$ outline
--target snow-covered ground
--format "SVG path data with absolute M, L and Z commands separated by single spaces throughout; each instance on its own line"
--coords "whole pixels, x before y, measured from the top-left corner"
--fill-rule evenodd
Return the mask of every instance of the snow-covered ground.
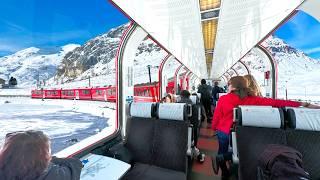
M 32 99 L 24 97 L 7 98 L 1 97 L 0 100 L 0 145 L 2 144 L 6 134 L 10 132 L 22 130 L 40 130 L 45 132 L 50 137 L 52 145 L 52 152 L 55 153 L 84 139 L 107 129 L 115 129 L 115 116 L 114 103 L 89 101 L 61 100 L 48 100 Z

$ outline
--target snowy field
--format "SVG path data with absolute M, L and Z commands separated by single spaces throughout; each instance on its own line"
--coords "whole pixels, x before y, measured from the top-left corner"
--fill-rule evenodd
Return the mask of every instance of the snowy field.
M 115 110 L 112 110 L 116 104 L 107 102 L 84 101 L 66 100 L 47 100 L 33 99 L 25 97 L 5 98 L 0 96 L 0 144 L 3 143 L 5 135 L 9 132 L 24 130 L 40 130 L 45 132 L 51 139 L 52 152 L 55 153 L 88 137 L 96 134 L 103 130 L 110 128 L 114 128 L 115 124 Z

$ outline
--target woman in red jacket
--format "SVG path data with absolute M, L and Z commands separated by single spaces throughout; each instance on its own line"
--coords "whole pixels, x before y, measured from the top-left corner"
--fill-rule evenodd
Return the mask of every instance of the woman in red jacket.
M 233 123 L 233 108 L 234 108 L 240 105 L 260 105 L 278 107 L 297 107 L 302 106 L 310 108 L 320 108 L 319 106 L 313 105 L 309 103 L 302 102 L 298 102 L 286 100 L 280 100 L 255 96 L 255 94 L 248 86 L 248 82 L 244 77 L 240 76 L 235 76 L 230 79 L 228 83 L 228 94 L 223 96 L 219 100 L 214 112 L 212 123 L 212 128 L 217 134 L 219 145 L 218 155 L 228 153 L 228 148 L 230 129 Z M 222 177 L 229 175 L 225 163 L 218 163 L 222 161 L 218 159 L 223 156 L 217 156 L 218 160 L 213 162 L 213 167 L 216 174 L 218 170 L 217 164 L 221 167 L 222 171 Z

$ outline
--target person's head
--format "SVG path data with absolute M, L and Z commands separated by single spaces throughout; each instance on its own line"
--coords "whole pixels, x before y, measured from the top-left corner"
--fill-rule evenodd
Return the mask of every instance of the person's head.
M 167 94 L 165 97 L 165 101 L 163 102 L 168 103 L 172 103 L 173 102 L 173 98 L 171 94 Z
M 219 85 L 218 81 L 215 81 L 214 84 L 214 86 L 218 86 Z
M 229 93 L 233 93 L 237 94 L 240 98 L 244 98 L 245 97 L 254 95 L 254 92 L 248 87 L 248 83 L 246 79 L 242 76 L 233 76 L 228 82 L 228 91 Z
M 260 89 L 254 77 L 250 74 L 246 75 L 243 77 L 247 80 L 248 84 L 248 87 L 252 89 L 251 90 L 255 93 L 256 96 L 262 96 L 261 93 Z
M 181 91 L 181 95 L 180 93 L 181 97 L 186 98 L 190 98 L 190 92 L 186 90 Z
M 201 84 L 206 84 L 206 80 L 204 79 L 202 79 L 201 82 Z
M 51 159 L 50 144 L 49 138 L 41 131 L 34 131 L 31 130 L 27 131 L 21 131 L 10 133 L 6 135 L 4 144 L 0 152 L 0 168 L 3 173 L 6 177 L 6 179 L 22 179 L 27 180 L 36 179 L 45 171 L 48 166 Z

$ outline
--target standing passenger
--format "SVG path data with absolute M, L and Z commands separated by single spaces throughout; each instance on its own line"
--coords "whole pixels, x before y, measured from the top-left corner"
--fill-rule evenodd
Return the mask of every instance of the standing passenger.
M 277 107 L 297 107 L 302 106 L 310 108 L 315 108 L 319 109 L 320 106 L 313 105 L 309 103 L 302 102 L 298 102 L 286 100 L 280 100 L 260 97 L 256 96 L 254 92 L 248 86 L 248 82 L 244 77 L 240 76 L 235 76 L 230 79 L 228 83 L 228 94 L 221 97 L 218 102 L 215 110 L 212 125 L 212 129 L 217 132 L 217 135 L 219 144 L 218 155 L 215 162 L 213 160 L 213 166 L 215 173 L 217 173 L 220 165 L 222 172 L 222 177 L 227 177 L 229 174 L 227 167 L 224 160 L 223 161 L 224 154 L 228 154 L 229 135 L 233 122 L 233 109 L 240 105 L 261 105 Z
M 216 105 L 217 100 L 218 102 L 218 97 L 219 93 L 223 93 L 224 91 L 221 87 L 217 86 L 220 84 L 216 81 L 214 83 L 214 88 L 213 86 L 212 90 L 213 104 L 215 108 Z
M 212 118 L 209 117 L 212 117 L 211 106 L 211 87 L 206 84 L 206 80 L 204 79 L 202 79 L 201 82 L 201 84 L 198 89 L 198 93 L 202 94 L 201 95 L 201 100 L 200 98 L 202 105 L 203 105 L 206 112 L 206 116 L 208 117 L 208 120 Z M 209 123 L 211 123 L 210 121 Z
M 49 138 L 41 131 L 21 131 L 10 133 L 6 135 L 4 144 L 0 152 L 0 174 L 1 180 L 79 180 L 82 167 L 80 160 L 70 158 L 66 159 L 52 158 L 51 154 Z

